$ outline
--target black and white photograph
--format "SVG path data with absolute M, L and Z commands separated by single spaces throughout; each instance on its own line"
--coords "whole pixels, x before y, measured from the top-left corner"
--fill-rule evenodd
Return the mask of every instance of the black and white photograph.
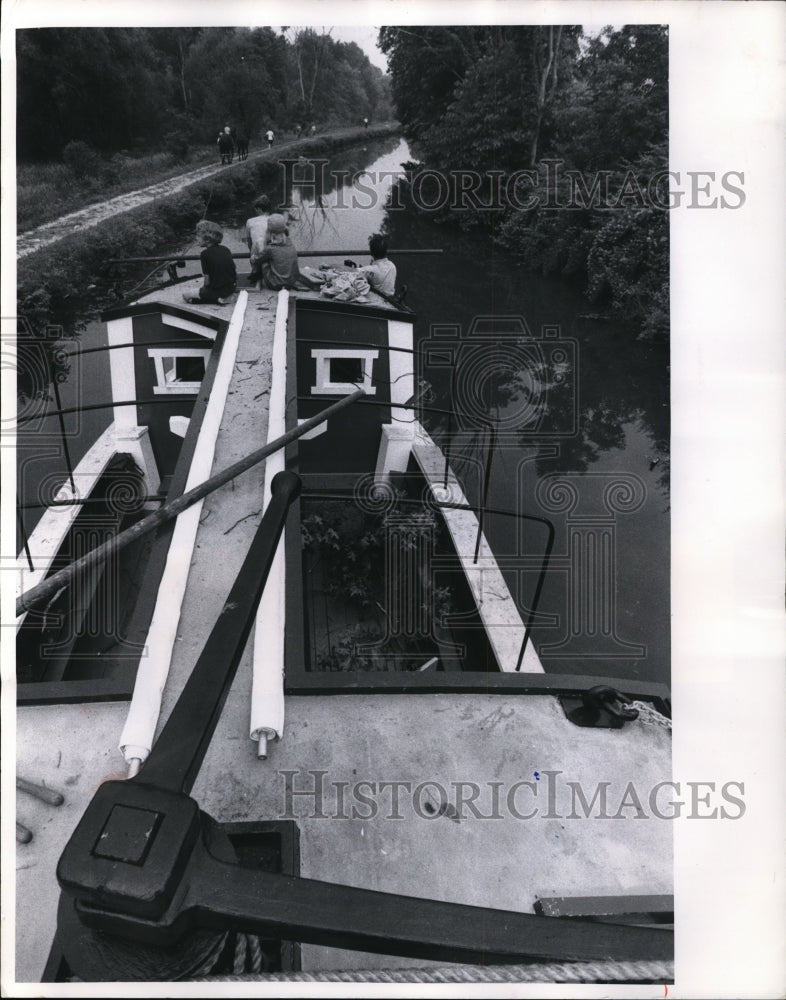
M 3 994 L 9 996 L 448 996 L 779 997 L 784 989 L 784 481 L 784 21 L 783 6 L 756 2 L 325 4 L 54 4 L 24 0 L 3 9 L 2 431 Z

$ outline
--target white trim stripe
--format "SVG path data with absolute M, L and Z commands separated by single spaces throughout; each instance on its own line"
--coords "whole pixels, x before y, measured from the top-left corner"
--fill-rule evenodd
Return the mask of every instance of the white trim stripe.
M 127 719 L 118 744 L 128 763 L 133 759 L 146 760 L 154 741 L 163 692 L 168 676 L 202 508 L 203 500 L 181 513 L 176 521 L 146 643 L 146 654 L 140 662 Z M 246 291 L 241 291 L 228 328 L 185 488 L 186 492 L 209 478 L 215 455 L 215 447 L 233 371 L 248 298 Z

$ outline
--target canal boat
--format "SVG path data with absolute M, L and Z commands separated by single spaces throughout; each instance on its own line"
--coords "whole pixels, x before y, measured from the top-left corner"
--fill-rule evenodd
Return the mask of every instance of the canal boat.
M 439 437 L 414 340 L 415 314 L 401 302 L 369 294 L 339 302 L 315 290 L 273 292 L 244 286 L 227 305 L 184 304 L 182 280 L 106 312 L 114 421 L 79 463 L 19 555 L 18 628 L 27 671 L 17 687 L 17 769 L 16 982 L 40 982 L 43 996 L 58 983 L 253 979 L 379 982 L 669 982 L 673 976 L 672 834 L 657 805 L 671 775 L 669 691 L 661 684 L 607 677 L 546 674 L 531 638 L 554 527 L 524 510 L 495 511 L 514 520 L 531 545 L 518 577 L 487 541 L 485 499 L 468 498 L 455 442 L 456 407 L 442 408 Z M 519 318 L 490 317 L 473 334 L 481 353 L 517 323 L 517 341 L 542 362 L 544 340 Z M 427 346 L 431 363 L 456 366 L 449 344 L 436 337 Z

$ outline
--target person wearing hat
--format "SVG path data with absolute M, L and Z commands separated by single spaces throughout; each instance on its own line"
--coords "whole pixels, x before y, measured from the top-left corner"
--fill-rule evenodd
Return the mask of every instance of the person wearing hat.
M 285 217 L 279 214 L 271 214 L 268 221 L 266 245 L 259 257 L 262 271 L 262 287 L 275 290 L 318 287 L 322 282 L 322 278 L 311 278 L 301 273 L 298 265 L 297 252 L 289 237 Z
M 196 227 L 197 240 L 205 249 L 201 252 L 200 259 L 204 276 L 204 281 L 197 296 L 184 295 L 185 301 L 191 303 L 214 304 L 224 305 L 228 303 L 236 289 L 237 275 L 233 257 L 227 247 L 221 245 L 223 238 L 223 232 L 217 224 L 203 219 Z

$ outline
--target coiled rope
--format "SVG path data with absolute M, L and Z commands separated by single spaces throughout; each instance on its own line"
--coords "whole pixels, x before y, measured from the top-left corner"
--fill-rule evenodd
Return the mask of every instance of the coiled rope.
M 203 982 L 297 982 L 424 983 L 604 983 L 637 982 L 672 983 L 674 978 L 674 963 L 661 961 L 634 961 L 630 962 L 555 963 L 500 966 L 459 965 L 446 967 L 302 972 L 277 972 L 255 975 L 206 976 L 189 980 Z

